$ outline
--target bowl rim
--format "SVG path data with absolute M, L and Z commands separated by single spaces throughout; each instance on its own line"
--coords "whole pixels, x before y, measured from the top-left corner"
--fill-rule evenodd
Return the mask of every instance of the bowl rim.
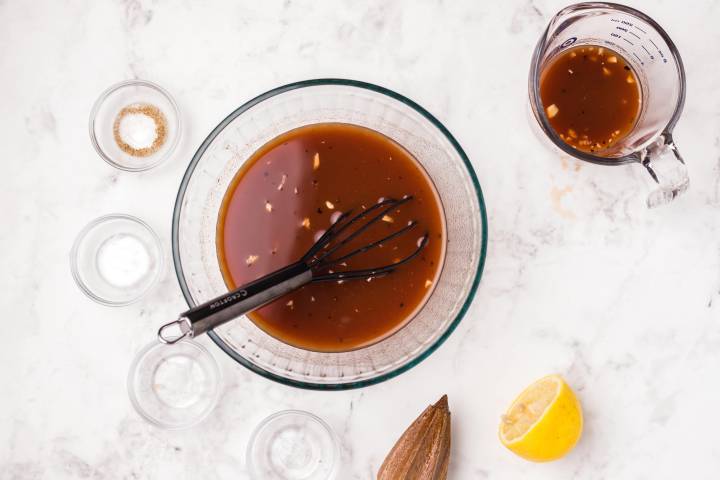
M 417 365 L 431 355 L 451 335 L 467 312 L 475 296 L 485 264 L 488 238 L 488 218 L 483 193 L 475 172 L 467 155 L 453 135 L 449 131 L 436 117 L 412 100 L 392 90 L 374 84 L 356 80 L 337 78 L 319 78 L 295 82 L 277 87 L 259 95 L 243 104 L 232 112 L 215 127 L 200 145 L 187 168 L 180 185 L 174 206 L 172 224 L 172 254 L 177 278 L 184 297 L 190 308 L 196 305 L 188 288 L 179 253 L 179 221 L 184 197 L 191 177 L 202 156 L 220 132 L 236 118 L 256 105 L 277 95 L 302 88 L 321 86 L 343 86 L 367 90 L 387 96 L 408 106 L 424 117 L 445 136 L 462 160 L 475 190 L 479 205 L 482 228 L 482 238 L 478 266 L 467 296 L 459 312 L 447 328 L 425 351 L 407 363 L 372 378 L 351 382 L 326 384 L 292 379 L 270 372 L 250 362 L 233 349 L 212 330 L 207 332 L 215 344 L 235 361 L 258 375 L 285 385 L 310 390 L 351 390 L 377 384 L 395 377 Z

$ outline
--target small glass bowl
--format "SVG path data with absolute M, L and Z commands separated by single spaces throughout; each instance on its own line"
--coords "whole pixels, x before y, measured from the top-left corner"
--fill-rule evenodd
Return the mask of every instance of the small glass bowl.
M 181 135 L 180 116 L 177 104 L 166 90 L 155 84 L 142 80 L 130 80 L 113 85 L 103 92 L 94 104 L 90 115 L 89 130 L 91 141 L 98 154 L 109 164 L 118 169 L 136 172 L 148 170 L 158 165 L 171 155 L 179 141 Z M 115 126 L 120 127 L 122 111 L 126 107 L 133 109 L 149 106 L 155 107 L 162 113 L 161 119 L 154 121 L 157 129 L 159 122 L 164 124 L 164 140 L 151 150 L 140 154 L 132 154 L 122 148 L 116 138 Z M 144 116 L 144 121 L 150 122 L 152 117 Z M 136 124 L 134 128 L 141 129 L 142 125 Z M 152 140 L 136 138 L 135 140 Z M 146 131 L 149 124 L 145 124 Z
M 247 449 L 247 465 L 252 480 L 331 480 L 336 478 L 339 469 L 340 449 L 338 440 L 331 428 L 320 418 L 308 412 L 296 410 L 286 410 L 270 415 L 259 424 L 251 436 Z
M 221 374 L 219 366 L 214 357 L 200 344 L 190 340 L 184 340 L 171 345 L 155 341 L 139 352 L 135 358 L 130 368 L 127 381 L 128 394 L 134 408 L 144 419 L 157 426 L 167 429 L 179 429 L 188 428 L 199 423 L 207 417 L 217 404 L 221 390 Z
M 137 301 L 155 285 L 164 270 L 164 256 L 160 240 L 150 227 L 138 218 L 121 214 L 112 214 L 97 218 L 84 227 L 78 235 L 71 250 L 70 257 L 71 272 L 76 283 L 85 294 L 98 303 L 109 306 L 123 306 Z

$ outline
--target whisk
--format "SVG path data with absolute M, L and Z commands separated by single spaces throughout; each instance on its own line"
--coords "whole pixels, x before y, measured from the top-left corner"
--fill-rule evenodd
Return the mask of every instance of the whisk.
M 406 256 L 391 263 L 371 268 L 339 271 L 332 270 L 350 259 L 393 240 L 416 227 L 418 223 L 414 220 L 397 230 L 375 241 L 353 248 L 351 242 L 392 211 L 412 200 L 413 196 L 406 196 L 400 199 L 385 199 L 352 216 L 352 210 L 343 213 L 297 262 L 275 271 L 225 294 L 195 307 L 181 314 L 178 319 L 162 326 L 158 331 L 158 337 L 161 342 L 171 344 L 186 338 L 195 337 L 258 308 L 311 282 L 340 281 L 375 278 L 387 275 L 418 256 L 428 242 L 427 232 L 418 240 L 416 248 Z M 351 250 L 344 254 L 343 247 Z

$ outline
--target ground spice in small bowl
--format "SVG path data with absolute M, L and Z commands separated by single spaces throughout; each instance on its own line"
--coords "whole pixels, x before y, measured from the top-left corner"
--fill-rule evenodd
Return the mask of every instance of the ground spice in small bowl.
M 165 144 L 167 137 L 167 121 L 165 116 L 159 108 L 150 104 L 133 104 L 122 108 L 116 117 L 113 126 L 113 134 L 116 143 L 121 150 L 130 155 L 137 157 L 146 157 L 154 154 Z M 152 143 L 148 145 L 152 137 Z

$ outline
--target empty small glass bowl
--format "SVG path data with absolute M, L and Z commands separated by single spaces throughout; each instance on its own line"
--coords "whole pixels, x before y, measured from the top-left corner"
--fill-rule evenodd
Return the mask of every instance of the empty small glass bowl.
M 128 393 L 133 406 L 140 415 L 148 421 L 160 427 L 168 429 L 179 429 L 191 427 L 205 419 L 217 404 L 221 389 L 221 375 L 217 360 L 201 345 L 191 340 L 184 340 L 172 345 L 157 342 L 153 342 L 138 353 L 130 368 L 127 381 Z
M 143 171 L 155 167 L 169 157 L 175 148 L 181 135 L 180 116 L 178 106 L 168 92 L 158 85 L 142 80 L 131 80 L 115 84 L 102 93 L 95 103 L 90 114 L 89 131 L 94 148 L 105 161 L 116 168 L 127 171 Z
M 89 297 L 99 303 L 110 306 L 120 306 L 127 305 L 139 299 L 154 286 L 164 269 L 164 256 L 159 238 L 145 222 L 132 216 L 120 214 L 112 214 L 95 219 L 81 231 L 75 241 L 70 254 L 71 272 L 78 286 Z
M 330 480 L 336 478 L 339 466 L 340 452 L 339 443 L 332 429 L 320 418 L 308 412 L 296 410 L 288 410 L 276 413 L 268 417 L 260 423 L 251 436 L 247 450 L 247 463 L 250 475 L 253 480 Z

